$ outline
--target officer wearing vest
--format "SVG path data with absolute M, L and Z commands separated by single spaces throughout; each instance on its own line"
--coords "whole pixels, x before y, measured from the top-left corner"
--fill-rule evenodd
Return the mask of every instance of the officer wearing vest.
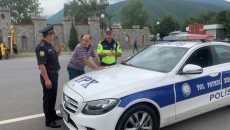
M 117 57 L 121 57 L 122 53 L 121 48 L 119 42 L 115 41 L 112 37 L 113 37 L 113 32 L 111 27 L 109 27 L 105 29 L 105 38 L 104 40 L 99 42 L 97 51 L 98 55 L 98 57 L 100 57 L 101 66 L 109 66 L 116 65 L 116 63 Z
M 40 80 L 43 87 L 43 110 L 45 115 L 46 121 L 46 126 L 53 128 L 57 128 L 61 127 L 60 125 L 55 122 L 55 120 L 60 120 L 63 118 L 58 116 L 57 116 L 55 108 L 57 94 L 58 84 L 58 79 L 60 67 L 58 58 L 61 54 L 62 50 L 64 50 L 65 46 L 64 43 L 61 44 L 57 53 L 55 49 L 51 44 L 51 43 L 54 39 L 55 35 L 55 31 L 53 27 L 53 25 L 50 25 L 38 32 L 43 34 L 43 38 L 36 48 L 36 55 L 39 68 L 41 72 L 40 76 Z

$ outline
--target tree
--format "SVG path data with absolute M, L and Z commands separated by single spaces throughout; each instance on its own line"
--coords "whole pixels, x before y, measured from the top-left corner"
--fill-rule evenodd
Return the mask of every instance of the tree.
M 186 27 L 188 27 L 188 25 L 192 25 L 192 24 L 197 22 L 197 19 L 196 18 L 192 18 L 186 19 L 186 17 L 182 26 L 182 31 L 186 31 Z
M 64 6 L 64 16 L 68 16 L 75 17 L 75 22 L 78 23 L 88 23 L 88 17 L 91 17 L 96 15 L 98 18 L 103 12 L 105 15 L 105 10 L 106 8 L 109 4 L 107 0 L 69 0 Z
M 39 15 L 43 12 L 43 8 L 40 7 L 40 4 L 38 0 L 0 0 L 0 7 L 9 7 L 10 9 L 11 16 L 12 18 L 12 22 L 23 23 L 33 23 L 33 16 L 35 15 Z
M 154 34 L 161 33 L 159 34 L 163 37 L 169 35 L 167 34 L 173 31 L 177 30 L 181 27 L 180 26 L 177 20 L 175 19 L 173 19 L 172 15 L 169 15 L 165 17 L 164 18 L 161 22 L 160 20 L 160 24 L 155 26 Z
M 123 28 L 127 28 L 131 29 L 133 26 L 134 25 L 138 25 L 142 28 L 147 24 L 148 16 L 148 14 L 146 10 L 142 11 L 143 5 L 140 0 L 134 1 L 136 0 L 131 0 L 128 5 L 123 5 L 122 9 L 120 13 L 121 13 L 122 17 L 121 16 L 122 26 Z
M 79 45 L 78 35 L 76 30 L 74 26 L 74 24 L 72 21 L 72 25 L 70 31 L 70 36 L 68 45 L 71 50 L 73 51 L 77 45 L 78 43 Z
M 217 14 L 216 18 L 216 22 L 219 24 L 224 24 L 222 23 L 226 21 L 226 16 L 228 11 L 227 10 L 223 10 Z
M 215 24 L 216 22 L 216 20 L 217 12 L 213 11 L 208 11 L 206 12 L 202 12 L 197 19 L 197 22 L 200 24 L 206 24 L 204 23 L 211 24 Z
M 223 22 L 224 28 L 224 32 L 226 35 L 230 34 L 230 10 L 228 10 L 226 14 L 226 19 L 224 23 Z

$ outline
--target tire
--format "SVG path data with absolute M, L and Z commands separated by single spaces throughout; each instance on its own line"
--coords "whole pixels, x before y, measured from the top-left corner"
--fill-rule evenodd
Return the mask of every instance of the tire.
M 1 47 L 0 50 L 0 60 L 2 60 L 2 56 Z
M 150 130 L 157 130 L 157 120 L 155 112 L 148 106 L 144 104 L 138 104 L 134 106 L 133 106 L 126 111 L 120 118 L 116 126 L 116 129 L 114 130 L 125 130 L 129 128 L 136 128 L 136 130 L 148 130 L 143 128 L 150 127 L 151 125 L 152 129 Z M 140 121 L 143 119 L 144 119 L 144 121 Z M 144 117 L 146 118 L 143 118 Z M 134 123 L 131 123 L 132 122 Z

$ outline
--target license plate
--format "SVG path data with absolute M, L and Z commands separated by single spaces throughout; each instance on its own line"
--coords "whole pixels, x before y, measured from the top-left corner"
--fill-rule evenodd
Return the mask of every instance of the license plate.
M 65 111 L 62 104 L 60 105 L 60 109 L 62 116 L 67 123 L 69 123 L 69 119 L 70 115 Z

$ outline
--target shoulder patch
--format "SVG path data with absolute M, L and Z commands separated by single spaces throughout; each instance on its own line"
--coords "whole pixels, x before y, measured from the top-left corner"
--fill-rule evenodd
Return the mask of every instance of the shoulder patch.
M 40 55 L 42 58 L 45 54 L 45 52 L 44 51 L 40 51 Z
M 45 45 L 44 41 L 43 43 L 42 41 L 40 44 L 40 47 L 44 47 Z

